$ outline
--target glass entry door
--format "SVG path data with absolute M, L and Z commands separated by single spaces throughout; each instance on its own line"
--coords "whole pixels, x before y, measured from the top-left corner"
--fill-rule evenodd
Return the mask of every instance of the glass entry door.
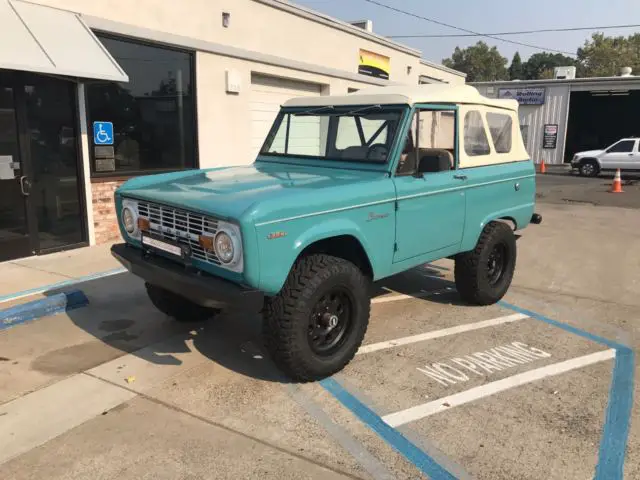
M 27 217 L 28 191 L 28 181 L 19 143 L 19 135 L 13 76 L 0 73 L 0 261 L 26 256 L 34 253 L 32 249 L 32 239 L 30 235 L 30 223 Z
M 79 165 L 75 95 L 75 85 L 71 82 L 51 77 L 0 70 L 0 261 L 63 249 L 82 244 L 86 240 Z

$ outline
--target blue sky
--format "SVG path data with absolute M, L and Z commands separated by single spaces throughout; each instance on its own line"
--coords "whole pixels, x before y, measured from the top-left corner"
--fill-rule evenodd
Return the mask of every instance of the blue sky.
M 400 9 L 483 33 L 516 30 L 628 24 L 640 24 L 640 0 L 537 0 L 533 1 L 509 0 L 377 0 Z M 393 12 L 361 0 L 290 0 L 296 3 L 346 21 L 366 19 L 372 20 L 375 32 L 382 35 L 440 34 L 463 33 Z M 588 31 L 532 34 L 505 37 L 517 41 L 574 53 L 592 33 Z M 396 40 L 421 50 L 425 59 L 438 62 L 450 55 L 456 46 L 465 47 L 477 42 L 479 38 L 467 37 L 462 38 L 408 39 Z M 488 44 L 497 46 L 501 53 L 510 60 L 517 49 L 524 59 L 541 50 L 513 45 L 484 38 Z M 606 35 L 629 35 L 640 29 L 627 28 L 616 30 L 605 30 Z

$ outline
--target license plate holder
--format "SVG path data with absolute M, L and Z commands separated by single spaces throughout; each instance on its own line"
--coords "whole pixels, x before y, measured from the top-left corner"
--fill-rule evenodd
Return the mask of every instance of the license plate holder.
M 185 247 L 173 241 L 153 235 L 143 234 L 141 238 L 142 247 L 154 253 L 161 253 L 172 257 L 184 261 L 189 257 L 189 253 Z

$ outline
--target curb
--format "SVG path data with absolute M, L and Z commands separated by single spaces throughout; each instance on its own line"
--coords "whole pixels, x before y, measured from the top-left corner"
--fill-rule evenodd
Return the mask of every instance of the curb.
M 42 299 L 32 301 L 3 310 L 0 310 L 0 332 L 4 330 L 23 323 L 38 319 L 42 317 L 55 315 L 86 306 L 90 302 L 85 294 L 79 290 L 74 290 L 69 292 L 56 294 Z
M 45 293 L 50 291 L 68 287 L 81 283 L 127 272 L 125 268 L 121 267 L 115 269 L 88 275 L 43 286 L 30 289 L 2 296 L 0 296 L 0 304 L 6 302 L 16 300 L 38 294 Z

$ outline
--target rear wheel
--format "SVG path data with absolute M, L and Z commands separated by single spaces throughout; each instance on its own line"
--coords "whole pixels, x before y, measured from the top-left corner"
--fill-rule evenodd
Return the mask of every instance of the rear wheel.
M 457 289 L 461 296 L 466 302 L 479 305 L 487 305 L 496 303 L 505 295 L 512 281 L 516 262 L 516 243 L 514 234 L 509 225 L 501 222 L 491 222 L 484 227 L 475 249 L 457 256 L 455 262 L 455 280 Z
M 584 160 L 579 167 L 579 171 L 582 176 L 593 177 L 597 176 L 599 173 L 599 167 L 598 163 L 594 160 Z
M 145 282 L 145 284 L 148 296 L 155 307 L 165 314 L 180 322 L 194 322 L 203 321 L 208 319 L 216 314 L 217 310 L 201 306 L 183 297 L 165 289 Z
M 275 363 L 283 372 L 296 381 L 312 381 L 327 377 L 339 371 L 351 361 L 362 342 L 368 325 L 370 306 L 369 279 L 353 264 L 343 259 L 322 254 L 305 256 L 295 264 L 281 292 L 277 296 L 266 299 L 263 328 L 267 347 Z

